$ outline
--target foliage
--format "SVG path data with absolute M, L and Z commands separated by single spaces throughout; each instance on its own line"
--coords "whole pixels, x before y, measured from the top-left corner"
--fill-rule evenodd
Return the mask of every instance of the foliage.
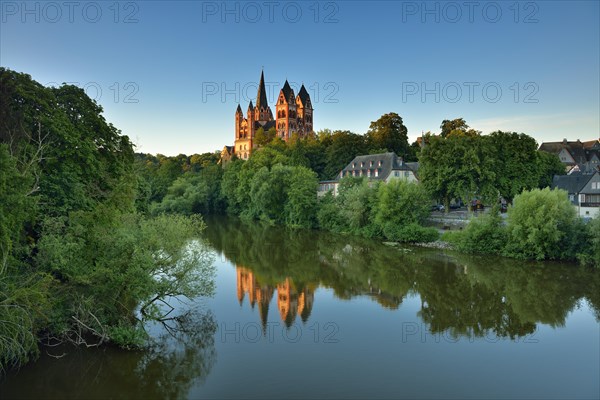
M 424 186 L 434 198 L 442 199 L 448 211 L 451 198 L 457 198 L 462 199 L 464 203 L 469 203 L 474 197 L 479 197 L 488 201 L 494 201 L 497 197 L 497 191 L 494 186 L 495 171 L 490 155 L 493 151 L 488 147 L 484 146 L 480 137 L 458 136 L 452 136 L 445 139 L 440 136 L 430 138 L 430 143 L 421 151 L 420 160 L 419 176 Z
M 59 335 L 72 335 L 81 329 L 98 337 L 98 341 L 111 340 L 111 332 L 116 335 L 116 340 L 123 345 L 125 336 L 135 340 L 138 335 L 131 335 L 138 328 L 135 310 L 139 309 L 143 317 L 160 318 L 165 314 L 158 305 L 174 296 L 188 296 L 211 295 L 214 289 L 212 265 L 209 255 L 198 241 L 189 241 L 205 227 L 200 217 L 170 216 L 163 215 L 149 219 L 139 215 L 120 212 L 111 207 L 102 205 L 90 212 L 74 212 L 67 218 L 47 218 L 44 224 L 44 234 L 40 242 L 36 262 L 40 269 L 49 273 L 61 282 L 62 289 L 57 300 L 59 304 L 53 317 L 53 326 Z
M 466 122 L 463 118 L 458 118 L 453 120 L 443 120 L 440 126 L 441 130 L 440 136 L 445 137 L 449 136 L 453 131 L 461 131 L 466 132 L 469 128 Z
M 557 155 L 543 151 L 538 151 L 536 154 L 536 163 L 538 174 L 538 180 L 537 184 L 539 188 L 551 187 L 553 178 L 556 175 L 565 175 L 565 166 Z
M 390 223 L 385 223 L 383 227 L 383 235 L 389 240 L 410 243 L 423 243 L 436 241 L 439 237 L 439 234 L 436 228 L 430 227 L 424 227 L 416 223 L 410 223 L 406 225 L 401 225 Z
M 409 154 L 408 131 L 401 117 L 396 113 L 392 112 L 387 114 L 382 115 L 378 120 L 371 122 L 369 129 L 366 135 L 371 148 L 387 149 L 387 151 L 394 152 L 400 156 L 405 157 Z
M 575 208 L 571 204 L 565 191 L 561 190 L 551 190 L 547 188 L 526 191 L 515 197 L 513 205 L 508 211 L 508 243 L 504 253 L 512 257 L 535 259 L 539 260 L 546 259 L 574 259 L 573 248 L 564 245 L 564 240 L 577 231 L 578 221 Z
M 412 183 L 402 180 L 395 180 L 379 187 L 378 194 L 378 203 L 375 221 L 382 226 L 389 223 L 396 225 L 420 224 L 424 223 L 430 212 L 430 197 L 422 186 L 416 183 Z
M 184 170 L 202 177 L 210 186 L 207 191 L 210 200 L 220 184 L 221 169 L 209 168 L 216 163 L 215 155 L 167 158 L 139 156 L 136 169 L 131 141 L 103 118 L 101 107 L 76 86 L 64 85 L 57 88 L 46 88 L 27 76 L 0 67 L 0 228 L 0 370 L 20 365 L 36 354 L 39 336 L 48 336 L 86 344 L 94 334 L 99 341 L 112 340 L 124 346 L 140 344 L 143 336 L 138 318 L 157 318 L 167 312 L 160 302 L 173 295 L 209 295 L 213 290 L 211 262 L 201 244 L 189 241 L 204 226 L 199 219 L 164 215 L 151 219 L 135 213 L 135 209 L 148 210 L 148 201 L 157 198 Z M 155 158 L 159 167 L 152 171 Z
M 223 209 L 221 195 L 221 178 L 223 171 L 220 166 L 215 165 L 207 167 L 196 173 L 189 172 L 178 178 L 175 181 L 169 188 L 167 194 L 163 199 L 161 203 L 156 203 L 152 208 L 153 214 L 166 213 L 177 213 L 187 215 L 198 213 L 204 214 L 220 212 Z
M 472 217 L 464 230 L 454 232 L 446 237 L 458 250 L 467 253 L 496 254 L 501 253 L 506 244 L 507 236 L 507 232 L 497 208 L 494 208 L 490 213 L 479 216 Z
M 286 219 L 286 224 L 290 226 L 299 227 L 310 228 L 314 226 L 317 203 L 317 199 L 315 194 L 317 190 L 318 184 L 316 173 L 307 168 L 301 167 L 296 167 L 292 172 L 289 182 L 288 199 L 284 207 Z
M 582 249 L 578 252 L 577 257 L 582 264 L 592 266 L 596 268 L 600 268 L 600 217 L 596 217 L 583 226 L 583 227 L 587 233 L 587 241 L 585 241 Z
M 451 130 L 447 135 L 433 136 L 426 137 L 426 145 L 419 154 L 420 163 L 419 174 L 420 180 L 432 196 L 442 200 L 447 210 L 451 198 L 460 199 L 466 204 L 477 198 L 489 204 L 497 203 L 499 195 L 509 201 L 524 190 L 529 190 L 539 187 L 546 187 L 551 183 L 553 174 L 564 173 L 564 168 L 556 156 L 537 151 L 537 144 L 534 139 L 524 134 L 498 131 L 486 136 L 471 134 L 467 131 L 460 135 Z M 451 121 L 443 121 L 442 131 L 445 125 L 461 125 L 463 130 L 468 128 L 465 123 L 462 127 L 463 119 Z

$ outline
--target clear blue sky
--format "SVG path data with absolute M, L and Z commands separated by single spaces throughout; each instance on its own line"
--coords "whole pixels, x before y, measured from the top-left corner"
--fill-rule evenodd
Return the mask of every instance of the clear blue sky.
M 365 133 L 371 121 L 390 111 L 402 116 L 412 142 L 423 131 L 438 132 L 441 120 L 462 117 L 474 128 L 487 133 L 497 129 L 524 132 L 541 141 L 569 139 L 597 139 L 600 135 L 600 14 L 598 1 L 458 2 L 262 1 L 253 2 L 149 1 L 1 2 L 0 65 L 29 74 L 42 84 L 76 82 L 103 106 L 106 118 L 137 142 L 139 151 L 171 155 L 213 151 L 233 143 L 233 116 L 239 101 L 245 112 L 249 100 L 255 100 L 256 88 L 263 65 L 271 105 L 285 79 L 307 87 L 313 101 L 315 131 L 326 128 Z

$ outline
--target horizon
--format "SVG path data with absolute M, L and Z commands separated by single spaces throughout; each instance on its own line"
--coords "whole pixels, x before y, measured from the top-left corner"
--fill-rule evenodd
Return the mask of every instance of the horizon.
M 250 100 L 254 103 L 261 71 L 264 67 L 268 104 L 272 106 L 286 78 L 296 93 L 303 83 L 313 100 L 315 132 L 325 129 L 366 133 L 371 122 L 392 111 L 402 116 L 411 143 L 424 132 L 439 133 L 442 119 L 464 118 L 469 126 L 486 134 L 498 130 L 524 133 L 541 142 L 597 140 L 600 136 L 600 35 L 598 2 L 472 2 L 467 5 L 460 2 L 249 2 L 117 2 L 49 3 L 8 1 L 1 4 L 0 66 L 28 74 L 45 87 L 74 82 L 103 107 L 105 118 L 137 144 L 136 152 L 171 155 L 213 152 L 234 144 L 234 113 L 239 103 L 244 112 Z

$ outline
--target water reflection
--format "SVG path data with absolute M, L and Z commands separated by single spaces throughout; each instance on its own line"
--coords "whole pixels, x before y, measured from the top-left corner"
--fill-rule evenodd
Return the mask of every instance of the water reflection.
M 564 326 L 567 315 L 582 301 L 588 300 L 598 319 L 600 284 L 599 273 L 575 266 L 555 263 L 531 263 L 492 257 L 474 257 L 425 249 L 389 247 L 374 241 L 313 231 L 298 231 L 247 223 L 233 219 L 209 221 L 206 236 L 211 245 L 237 266 L 237 295 L 241 303 L 246 295 L 251 307 L 258 306 L 263 328 L 266 324 L 269 306 L 276 290 L 278 307 L 282 321 L 289 327 L 299 314 L 305 323 L 310 317 L 315 289 L 320 286 L 333 289 L 337 298 L 349 299 L 359 296 L 368 296 L 385 308 L 397 309 L 408 296 L 418 295 L 422 301 L 418 315 L 432 334 L 443 333 L 456 337 L 480 337 L 492 335 L 514 339 L 531 334 L 540 323 L 556 327 Z
M 191 385 L 203 381 L 210 372 L 216 360 L 214 337 L 217 327 L 213 313 L 191 309 L 165 324 L 158 324 L 150 328 L 155 335 L 150 348 L 144 351 L 124 351 L 113 347 L 95 348 L 76 348 L 70 345 L 53 348 L 44 348 L 42 357 L 36 362 L 27 366 L 21 371 L 12 371 L 0 381 L 0 398 L 29 398 L 34 399 L 47 398 L 76 399 L 139 398 L 150 399 L 185 398 Z M 54 358 L 65 354 L 63 358 Z
M 257 277 L 251 269 L 239 266 L 236 266 L 237 278 L 237 299 L 242 307 L 246 293 L 248 296 L 248 301 L 252 309 L 257 305 L 263 329 L 263 333 L 266 334 L 268 318 L 269 306 L 273 297 L 275 290 L 277 291 L 277 305 L 280 317 L 286 327 L 290 327 L 295 321 L 299 314 L 301 319 L 305 324 L 310 315 L 314 300 L 314 284 L 310 286 L 298 287 L 290 277 L 286 277 L 283 281 L 278 282 L 275 286 L 267 284 L 261 282 L 261 278 Z

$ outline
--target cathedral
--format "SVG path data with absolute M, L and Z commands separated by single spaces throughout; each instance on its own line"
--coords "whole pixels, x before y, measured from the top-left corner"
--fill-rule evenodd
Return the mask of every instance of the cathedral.
M 235 115 L 235 133 L 234 146 L 226 146 L 222 154 L 222 159 L 227 159 L 234 155 L 241 159 L 247 159 L 256 147 L 255 138 L 256 132 L 261 128 L 266 132 L 274 128 L 278 137 L 287 142 L 295 133 L 301 138 L 313 132 L 313 111 L 311 99 L 303 84 L 296 96 L 287 79 L 280 91 L 275 108 L 275 118 L 267 100 L 267 94 L 264 79 L 264 73 L 262 71 L 255 105 L 250 101 L 245 117 L 239 103 Z

